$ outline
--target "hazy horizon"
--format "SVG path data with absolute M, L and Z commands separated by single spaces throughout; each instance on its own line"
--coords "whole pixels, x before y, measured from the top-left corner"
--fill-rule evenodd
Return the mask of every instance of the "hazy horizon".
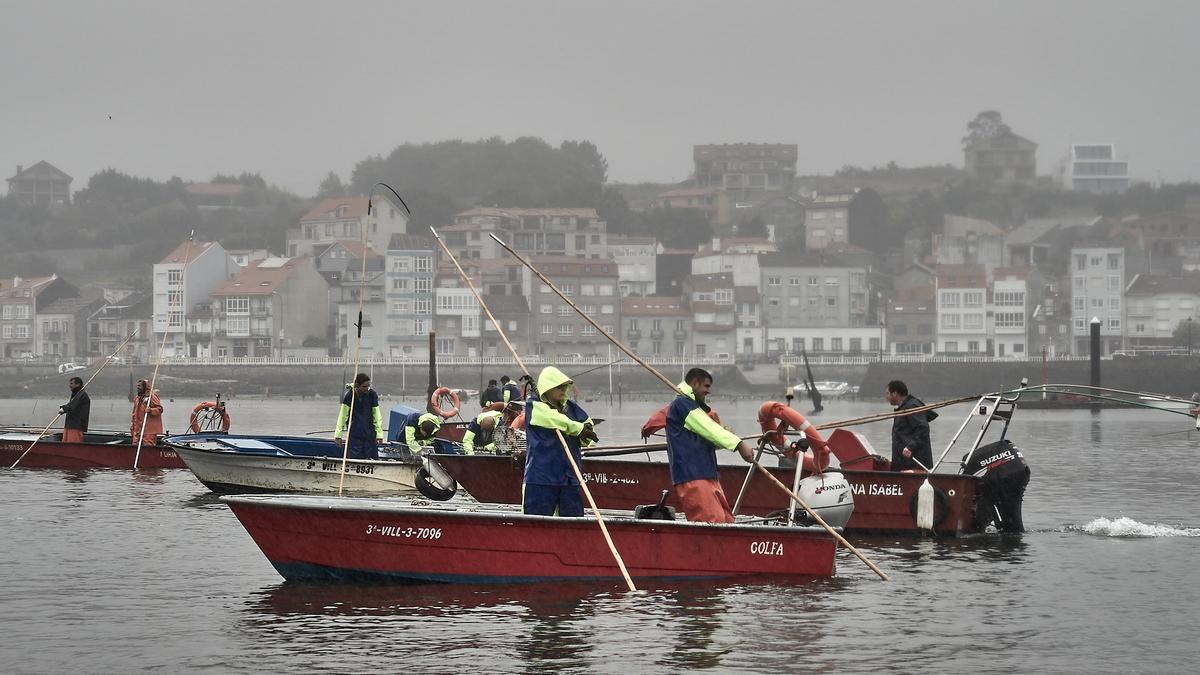
M 198 6 L 146 2 L 34 4 L 0 0 L 5 103 L 0 108 L 0 174 L 46 160 L 74 177 L 73 191 L 104 167 L 157 180 L 205 181 L 220 173 L 260 172 L 268 182 L 308 196 L 331 169 L 347 182 L 356 162 L 408 142 L 536 135 L 555 145 L 564 140 L 591 140 L 607 158 L 610 182 L 674 182 L 688 177 L 694 144 L 741 142 L 797 143 L 799 174 L 821 174 L 855 166 L 963 164 L 960 142 L 968 122 L 981 110 L 998 109 L 1015 132 L 1038 143 L 1038 173 L 1050 173 L 1072 143 L 1115 142 L 1136 180 L 1200 181 L 1200 163 L 1185 150 L 1199 94 L 1182 69 L 1196 59 L 1200 3 L 1160 2 L 1142 6 L 1119 2 L 899 3 L 531 2 L 364 3 L 211 2 Z

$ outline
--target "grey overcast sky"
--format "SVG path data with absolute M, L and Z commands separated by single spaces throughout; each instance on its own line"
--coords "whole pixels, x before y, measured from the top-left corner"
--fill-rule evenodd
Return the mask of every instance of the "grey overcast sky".
M 798 144 L 800 173 L 827 173 L 846 165 L 963 163 L 959 143 L 967 121 L 983 109 L 999 109 L 1014 131 L 1039 143 L 1039 173 L 1047 173 L 1073 142 L 1115 142 L 1137 178 L 1168 181 L 1200 180 L 1198 57 L 1200 2 L 1071 1 L 689 2 L 613 1 L 397 2 L 307 1 L 0 2 L 0 175 L 45 159 L 75 177 L 74 190 L 106 166 L 141 177 L 203 181 L 218 173 L 250 171 L 301 194 L 312 194 L 330 169 L 347 179 L 357 161 L 407 142 L 533 135 L 555 144 L 565 139 L 589 139 L 608 157 L 611 181 L 680 181 L 689 175 L 693 143 L 781 142 Z

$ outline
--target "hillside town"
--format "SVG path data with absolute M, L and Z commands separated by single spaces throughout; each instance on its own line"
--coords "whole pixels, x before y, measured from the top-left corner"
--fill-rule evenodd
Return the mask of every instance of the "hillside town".
M 690 180 L 629 198 L 630 208 L 689 213 L 708 222 L 714 235 L 694 248 L 675 248 L 654 237 L 613 233 L 595 207 L 520 208 L 479 205 L 456 213 L 437 230 L 488 300 L 489 308 L 521 353 L 560 362 L 610 360 L 609 342 L 488 235 L 512 243 L 603 329 L 649 360 L 752 364 L 804 353 L 811 357 L 1043 359 L 1085 355 L 1091 321 L 1099 320 L 1105 356 L 1189 348 L 1200 293 L 1200 196 L 1189 196 L 1178 211 L 1105 216 L 1082 212 L 994 221 L 947 212 L 933 226 L 910 228 L 900 240 L 882 231 L 875 205 L 894 197 L 885 183 L 850 172 L 831 178 L 797 176 L 798 144 L 694 145 Z M 86 362 L 110 355 L 143 363 L 155 358 L 235 362 L 240 359 L 319 360 L 350 355 L 381 361 L 425 357 L 432 331 L 438 356 L 474 360 L 506 354 L 499 336 L 427 228 L 415 227 L 403 206 L 377 193 L 369 210 L 367 195 L 326 197 L 314 202 L 287 232 L 284 250 L 229 248 L 198 234 L 151 263 L 149 288 L 56 274 L 0 279 L 0 353 L 7 360 Z M 961 179 L 988 191 L 1040 186 L 1066 193 L 1118 195 L 1131 188 L 1129 164 L 1111 144 L 1076 144 L 1050 173 L 1038 173 L 1035 144 L 1003 126 L 964 140 Z M 8 179 L 10 200 L 51 209 L 71 202 L 70 176 L 43 160 Z M 192 182 L 186 191 L 217 206 L 240 193 L 237 185 Z

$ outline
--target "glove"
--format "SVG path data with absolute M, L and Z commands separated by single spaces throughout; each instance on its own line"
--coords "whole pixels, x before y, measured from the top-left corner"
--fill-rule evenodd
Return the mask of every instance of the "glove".
M 597 443 L 599 439 L 591 424 L 585 424 L 584 428 L 579 435 L 580 440 L 592 444 Z

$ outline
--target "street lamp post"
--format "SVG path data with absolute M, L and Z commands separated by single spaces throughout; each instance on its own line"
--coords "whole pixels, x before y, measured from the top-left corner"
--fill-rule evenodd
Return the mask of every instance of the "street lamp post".
M 1189 316 L 1187 319 L 1186 335 L 1187 345 L 1187 355 L 1191 357 L 1192 343 L 1192 317 Z

